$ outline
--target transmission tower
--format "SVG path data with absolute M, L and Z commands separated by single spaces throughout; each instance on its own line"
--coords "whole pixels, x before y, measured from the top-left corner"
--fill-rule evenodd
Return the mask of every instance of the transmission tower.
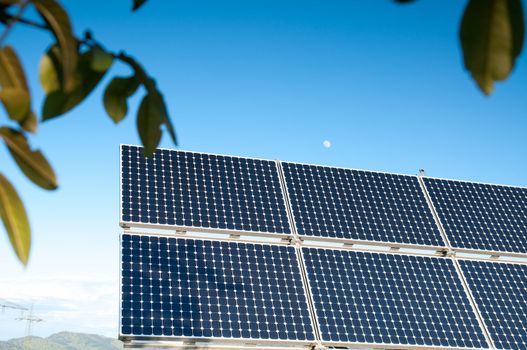
M 33 305 L 31 305 L 28 312 L 24 314 L 20 317 L 15 320 L 26 321 L 26 335 L 24 343 L 26 349 L 30 349 L 31 337 L 34 323 L 39 323 L 45 321 L 43 319 L 34 315 L 33 310 Z

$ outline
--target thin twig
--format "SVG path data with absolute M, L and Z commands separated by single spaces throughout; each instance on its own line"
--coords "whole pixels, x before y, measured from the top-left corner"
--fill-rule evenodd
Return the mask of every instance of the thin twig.
M 31 0 L 21 0 L 18 12 L 14 15 L 12 20 L 7 23 L 5 28 L 1 35 L 0 36 L 0 47 L 4 46 L 4 42 L 15 23 L 19 21 L 23 14 L 26 8 L 30 1 Z
M 17 18 L 16 20 L 20 23 L 21 23 L 34 27 L 41 29 L 50 29 L 50 28 L 47 24 L 39 23 L 38 22 L 23 18 Z M 15 20 L 15 16 L 10 15 L 5 13 L 3 17 L 1 13 L 0 15 L 2 17 L 1 21 L 7 24 L 11 21 Z
M 128 55 L 123 51 L 117 53 L 110 51 L 107 52 L 115 59 L 119 60 L 124 63 L 131 67 L 134 72 L 136 77 L 143 85 L 148 92 L 153 92 L 157 91 L 156 83 L 155 80 L 150 77 L 145 70 L 133 57 Z M 91 33 L 88 38 L 78 39 L 79 43 L 85 45 L 89 48 L 92 48 L 96 46 L 101 46 L 101 44 L 91 37 Z
M 149 92 L 157 91 L 155 80 L 148 76 L 147 72 L 145 70 L 133 57 L 128 55 L 123 51 L 116 53 L 111 51 L 107 51 L 113 58 L 119 60 L 132 68 L 137 78 L 144 86 Z M 92 38 L 91 33 L 89 38 L 78 39 L 79 43 L 85 45 L 90 49 L 96 46 L 102 46 L 99 42 Z
M 113 57 L 129 65 L 135 72 L 137 77 L 148 91 L 151 92 L 156 90 L 156 85 L 154 80 L 148 76 L 144 69 L 135 59 L 121 51 L 119 54 L 113 54 Z

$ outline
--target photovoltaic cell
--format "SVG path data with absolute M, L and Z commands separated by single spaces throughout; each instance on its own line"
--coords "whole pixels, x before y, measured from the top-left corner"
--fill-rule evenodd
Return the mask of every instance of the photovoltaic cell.
M 459 260 L 462 270 L 489 332 L 497 349 L 507 349 L 520 350 L 527 349 L 527 265 L 505 263 Z
M 425 185 L 452 246 L 458 248 L 519 253 L 527 253 L 527 240 L 525 239 L 527 231 L 527 189 L 523 188 L 428 178 L 424 178 Z
M 281 162 L 297 230 L 300 235 L 393 243 L 435 246 L 445 246 L 419 183 L 417 177 L 301 164 Z
M 139 235 L 122 234 L 122 294 L 121 335 L 131 337 L 176 337 L 308 341 L 313 340 L 314 336 L 296 254 L 294 247 L 273 245 L 186 239 Z
M 377 345 L 408 345 L 470 348 L 488 348 L 483 332 L 479 325 L 475 314 L 466 295 L 452 260 L 443 258 L 439 258 L 312 248 L 302 248 L 309 283 L 314 302 L 314 306 L 323 342 L 372 344 Z
M 168 150 L 157 150 L 153 156 L 145 159 L 142 154 L 143 148 L 132 146 L 122 146 L 121 156 L 122 162 L 122 222 L 171 226 L 286 234 L 290 233 L 290 229 L 276 163 L 271 161 L 223 156 Z

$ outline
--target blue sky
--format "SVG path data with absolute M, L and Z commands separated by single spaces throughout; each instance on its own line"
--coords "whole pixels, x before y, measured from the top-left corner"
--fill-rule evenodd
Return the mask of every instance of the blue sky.
M 181 149 L 413 174 L 423 167 L 431 176 L 526 186 L 527 122 L 527 63 L 524 52 L 508 82 L 498 84 L 492 97 L 483 97 L 463 67 L 457 32 L 465 1 L 427 0 L 403 7 L 390 1 L 209 0 L 177 1 L 151 0 L 135 14 L 130 11 L 131 0 L 111 1 L 66 1 L 78 35 L 89 27 L 97 39 L 113 50 L 125 49 L 141 61 L 163 91 L 178 134 Z M 102 87 L 97 89 L 85 103 L 61 118 L 43 123 L 31 143 L 42 148 L 57 171 L 61 187 L 52 194 L 33 186 L 13 164 L 4 148 L 0 149 L 2 172 L 11 178 L 27 204 L 33 230 L 33 249 L 28 267 L 23 269 L 14 257 L 5 234 L 0 234 L 0 297 L 33 307 L 46 322 L 36 325 L 33 333 L 43 336 L 63 329 L 116 336 L 118 315 L 119 209 L 119 144 L 140 144 L 135 128 L 135 113 L 141 93 L 132 100 L 129 117 L 117 127 L 105 114 L 101 102 Z M 50 41 L 50 36 L 19 26 L 9 38 L 25 62 L 37 110 L 41 107 L 42 91 L 38 82 L 38 60 Z M 25 324 L 12 320 L 20 314 L 8 310 L 0 316 L 0 340 L 24 335 Z M 127 68 L 115 63 L 110 75 L 128 73 Z M 173 148 L 168 138 L 164 137 L 161 147 Z M 325 148 L 322 141 L 329 140 L 333 146 Z

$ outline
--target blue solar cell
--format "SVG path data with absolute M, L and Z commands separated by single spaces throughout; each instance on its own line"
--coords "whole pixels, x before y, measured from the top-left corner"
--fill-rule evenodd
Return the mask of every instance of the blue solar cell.
M 527 265 L 505 263 L 459 260 L 463 273 L 471 290 L 486 326 L 497 349 L 505 349 L 522 350 L 527 349 Z
M 289 234 L 290 230 L 283 194 L 281 189 L 276 162 L 270 161 L 167 150 L 157 150 L 152 157 L 145 159 L 142 155 L 142 147 L 122 146 L 122 194 L 122 222 L 127 223 L 148 224 L 196 228 Z
M 312 248 L 302 248 L 315 310 L 323 342 L 382 345 L 454 347 L 467 348 L 488 348 L 483 332 L 479 325 L 475 314 L 466 295 L 452 260 L 444 258 L 439 258 Z
M 522 188 L 429 178 L 424 178 L 425 185 L 452 247 L 458 248 L 482 250 L 505 252 L 527 253 L 527 241 L 524 236 L 527 231 L 527 188 Z
M 302 282 L 295 249 L 289 246 L 213 241 L 124 234 L 122 238 L 122 294 L 121 335 L 136 337 L 177 337 L 312 341 L 314 337 L 308 306 Z
M 281 162 L 297 230 L 300 235 L 380 242 L 435 246 L 436 247 L 445 245 L 419 183 L 417 177 L 301 164 Z

